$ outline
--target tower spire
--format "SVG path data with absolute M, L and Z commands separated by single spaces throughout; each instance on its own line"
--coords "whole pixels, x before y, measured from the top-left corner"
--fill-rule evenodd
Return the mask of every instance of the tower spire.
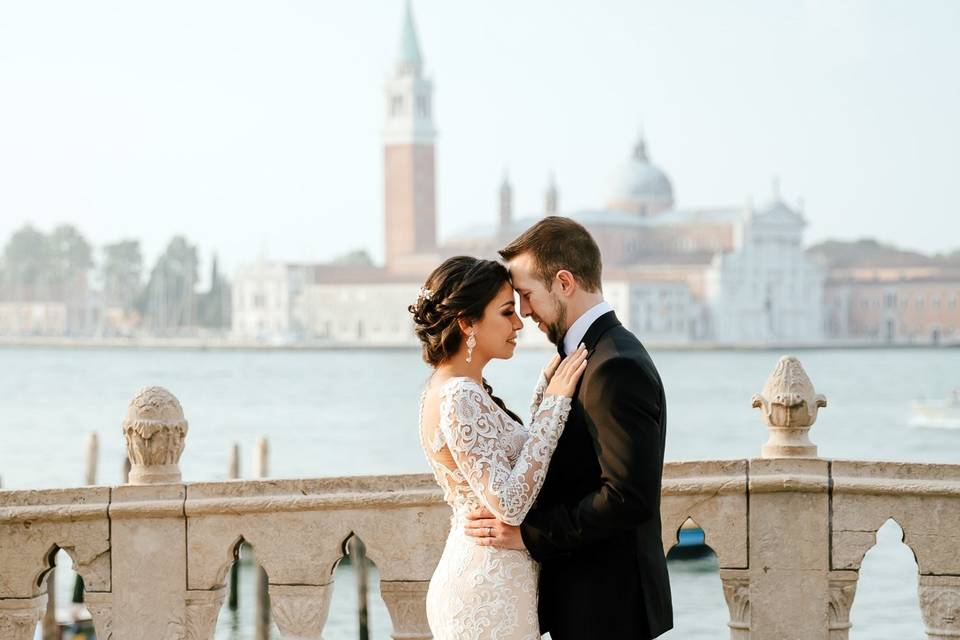
M 637 142 L 634 149 L 634 158 L 641 161 L 646 162 L 649 160 L 648 156 L 644 130 L 642 125 L 641 125 Z
M 417 36 L 413 15 L 411 0 L 407 0 L 405 4 L 405 14 L 400 41 L 396 66 L 399 75 L 408 73 L 419 76 L 422 70 L 423 60 Z
M 549 175 L 547 188 L 545 194 L 545 215 L 550 216 L 558 214 L 558 192 L 553 171 L 551 171 Z
M 499 200 L 499 221 L 501 229 L 506 229 L 512 222 L 513 198 L 513 191 L 509 179 L 507 170 L 505 168 L 502 182 L 500 187 Z

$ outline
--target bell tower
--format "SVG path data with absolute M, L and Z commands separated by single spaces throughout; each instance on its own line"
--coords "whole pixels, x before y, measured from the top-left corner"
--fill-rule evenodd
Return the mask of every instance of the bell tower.
M 396 267 L 407 256 L 435 251 L 436 247 L 435 132 L 432 113 L 432 82 L 423 75 L 423 60 L 415 29 L 410 1 L 407 0 L 399 49 L 393 72 L 385 86 L 384 167 L 385 260 L 388 268 Z

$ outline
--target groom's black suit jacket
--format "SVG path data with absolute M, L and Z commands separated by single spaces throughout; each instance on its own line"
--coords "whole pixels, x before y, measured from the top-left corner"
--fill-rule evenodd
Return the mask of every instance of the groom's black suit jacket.
M 661 536 L 660 496 L 666 425 L 665 397 L 659 374 L 641 342 L 619 322 L 612 310 L 599 318 L 588 328 L 583 341 L 589 352 L 588 365 L 581 378 L 564 431 L 553 456 L 539 497 L 520 528 L 523 541 L 534 559 L 540 562 L 539 610 L 541 633 L 550 632 L 553 640 L 646 639 L 658 636 L 673 627 L 671 595 Z

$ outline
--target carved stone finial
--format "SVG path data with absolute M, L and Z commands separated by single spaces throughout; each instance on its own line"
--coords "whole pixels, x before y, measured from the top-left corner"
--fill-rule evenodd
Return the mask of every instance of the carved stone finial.
M 140 390 L 131 401 L 122 427 L 131 467 L 128 484 L 152 484 L 178 482 L 182 479 L 178 463 L 184 448 L 184 443 L 188 428 L 180 403 L 171 393 L 162 387 L 152 386 Z
M 753 396 L 752 407 L 761 409 L 763 419 L 770 431 L 769 441 L 762 446 L 762 458 L 800 457 L 804 458 L 817 457 L 817 447 L 809 440 L 808 433 L 817 416 L 818 409 L 828 405 L 824 395 L 816 394 L 813 386 L 798 359 L 791 356 L 783 356 L 768 379 L 761 393 Z

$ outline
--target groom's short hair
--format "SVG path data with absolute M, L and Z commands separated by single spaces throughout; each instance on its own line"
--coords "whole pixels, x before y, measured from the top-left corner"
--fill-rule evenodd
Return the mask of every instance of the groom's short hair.
M 601 281 L 602 265 L 599 247 L 585 227 L 569 218 L 558 216 L 549 216 L 540 220 L 498 253 L 506 262 L 524 253 L 529 253 L 533 256 L 538 274 L 549 290 L 552 286 L 553 279 L 560 270 L 568 270 L 585 290 L 591 292 L 601 292 Z

